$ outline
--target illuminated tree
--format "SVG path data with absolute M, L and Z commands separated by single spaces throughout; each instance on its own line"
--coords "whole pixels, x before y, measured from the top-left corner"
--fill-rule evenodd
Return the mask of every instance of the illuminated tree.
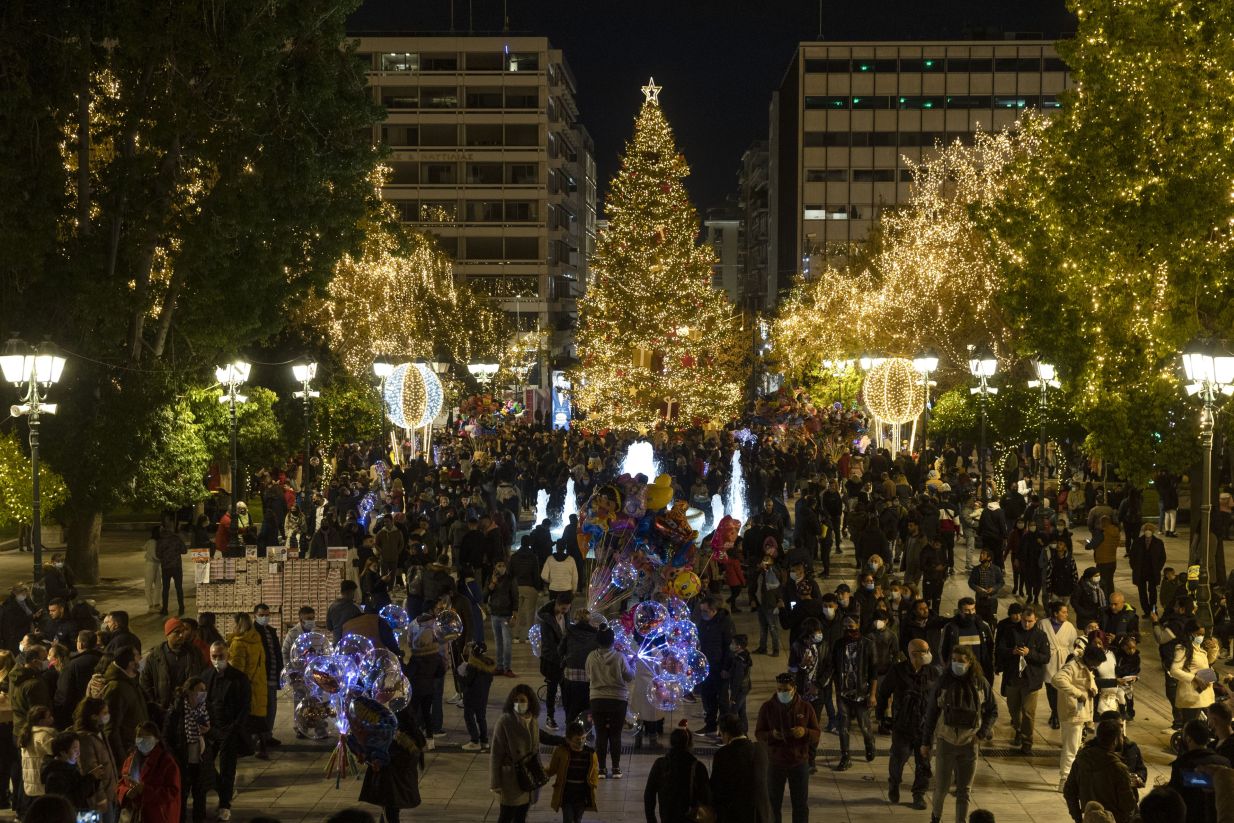
M 587 426 L 645 430 L 662 421 L 679 424 L 726 422 L 738 411 L 742 397 L 741 361 L 744 350 L 738 331 L 741 322 L 723 294 L 712 287 L 714 255 L 710 247 L 698 245 L 699 219 L 682 183 L 689 171 L 658 101 L 658 90 L 653 83 L 644 88 L 646 99 L 605 205 L 610 226 L 599 236 L 588 290 L 579 305 L 578 354 L 581 364 L 574 379 L 576 404 L 587 412 Z
M 31 525 L 33 517 L 33 488 L 30 459 L 19 443 L 17 437 L 10 433 L 0 436 L 0 526 L 21 525 Z M 44 463 L 40 468 L 40 498 L 42 518 L 46 523 L 54 511 L 63 504 L 67 496 L 67 491 L 62 477 Z
M 1195 455 L 1195 407 L 1187 402 L 1178 377 L 1179 352 L 1193 335 L 1227 337 L 1234 324 L 1234 154 L 1234 86 L 1230 82 L 1234 45 L 1229 24 L 1231 3 L 1206 0 L 1075 0 L 1077 35 L 1059 46 L 1077 82 L 1056 119 L 1042 126 L 1043 149 L 1031 161 L 1013 165 L 1007 191 L 987 219 L 1006 267 L 1007 285 L 1003 303 L 1026 347 L 1044 352 L 1082 387 L 1074 405 L 1077 416 L 1089 433 L 1088 445 L 1132 480 L 1144 482 L 1158 465 L 1181 471 Z

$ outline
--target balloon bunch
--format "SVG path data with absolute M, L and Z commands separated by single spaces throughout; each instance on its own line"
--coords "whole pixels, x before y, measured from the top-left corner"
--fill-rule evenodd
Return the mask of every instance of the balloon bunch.
M 666 602 L 646 601 L 638 604 L 625 615 L 620 625 L 610 624 L 616 637 L 614 647 L 647 666 L 653 676 L 647 687 L 647 701 L 661 711 L 673 711 L 677 709 L 685 693 L 699 685 L 709 674 L 709 662 L 698 646 L 698 631 L 690 617 L 688 605 L 681 598 L 672 596 Z

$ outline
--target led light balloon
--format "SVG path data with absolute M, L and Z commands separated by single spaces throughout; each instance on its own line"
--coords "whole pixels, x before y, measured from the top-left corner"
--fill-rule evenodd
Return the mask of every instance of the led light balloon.
M 639 604 L 635 609 L 634 616 L 634 627 L 637 632 L 645 637 L 654 634 L 665 622 L 668 616 L 668 611 L 663 604 L 652 601 L 648 601 Z
M 863 401 L 878 420 L 893 424 L 904 424 L 916 419 L 924 407 L 926 389 L 912 361 L 902 358 L 888 358 L 869 369 L 862 387 Z
M 428 400 L 424 381 L 420 371 L 410 363 L 397 365 L 385 382 L 384 400 L 388 419 L 400 428 L 409 429 L 418 427 L 427 407 Z
M 414 363 L 414 367 L 419 373 L 421 379 L 424 395 L 424 408 L 418 420 L 416 428 L 425 426 L 432 422 L 440 413 L 444 402 L 444 391 L 441 381 L 431 367 L 423 363 Z

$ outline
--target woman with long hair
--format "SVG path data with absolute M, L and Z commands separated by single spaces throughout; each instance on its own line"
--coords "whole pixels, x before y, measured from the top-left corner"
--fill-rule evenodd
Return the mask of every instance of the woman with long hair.
M 517 684 L 510 692 L 494 730 L 491 747 L 490 772 L 490 788 L 500 799 L 499 823 L 525 823 L 530 805 L 537 799 L 539 789 L 526 787 L 519 779 L 520 765 L 530 759 L 539 760 L 539 736 L 538 721 L 540 706 L 534 690 L 526 684 Z M 533 773 L 540 771 L 533 768 Z
M 100 820 L 108 823 L 115 819 L 114 801 L 117 787 L 117 768 L 104 730 L 110 721 L 110 711 L 102 699 L 86 697 L 79 702 L 75 710 L 73 731 L 77 734 L 80 744 L 80 769 L 83 774 L 92 774 L 97 767 L 98 783 L 92 799 L 94 808 L 99 812 Z
M 1210 669 L 1218 661 L 1219 649 L 1216 639 L 1207 637 L 1205 629 L 1194 619 L 1188 619 L 1183 627 L 1183 636 L 1175 647 L 1172 664 L 1167 674 L 1178 683 L 1174 704 L 1183 723 L 1193 719 L 1202 719 L 1203 710 L 1216 701 L 1211 683 L 1197 675 L 1203 670 Z
M 211 787 L 214 774 L 212 753 L 208 751 L 209 716 L 205 700 L 207 688 L 203 678 L 191 676 L 177 691 L 163 728 L 164 743 L 176 760 L 181 776 L 180 816 L 182 820 L 188 820 L 188 800 L 191 794 L 193 801 L 193 820 L 200 822 L 206 817 L 207 790 Z
M 957 646 L 952 652 L 949 664 L 935 686 L 927 703 L 921 754 L 928 761 L 932 749 L 936 748 L 934 771 L 936 781 L 933 799 L 932 821 L 941 821 L 944 802 L 953 783 L 956 790 L 956 820 L 960 823 L 966 822 L 975 772 L 979 739 L 990 739 L 997 712 L 993 692 L 973 652 L 964 646 Z
M 265 647 L 260 635 L 253 626 L 252 616 L 244 612 L 236 612 L 233 617 L 233 632 L 227 637 L 229 665 L 244 674 L 250 685 L 251 692 L 249 730 L 256 740 L 256 758 L 269 760 L 266 745 L 268 728 L 266 723 L 267 705 L 267 680 Z

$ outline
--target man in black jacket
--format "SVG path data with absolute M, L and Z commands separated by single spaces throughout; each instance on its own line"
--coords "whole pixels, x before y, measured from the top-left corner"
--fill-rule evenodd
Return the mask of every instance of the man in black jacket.
M 939 651 L 941 660 L 950 660 L 951 654 L 956 646 L 966 646 L 973 652 L 982 668 L 982 672 L 992 684 L 996 666 L 996 657 L 995 634 L 987 622 L 978 615 L 976 601 L 970 597 L 962 597 L 958 602 L 956 616 L 943 627 Z
M 927 808 L 924 794 L 928 788 L 931 775 L 929 762 L 921 755 L 922 737 L 922 719 L 925 713 L 926 702 L 940 674 L 939 668 L 934 665 L 928 644 L 923 639 L 913 639 L 908 644 L 908 660 L 897 662 L 878 683 L 878 706 L 880 715 L 884 714 L 888 699 L 892 700 L 893 713 L 891 746 L 889 764 L 888 798 L 893 804 L 900 801 L 900 786 L 904 768 L 911 752 L 914 763 L 914 777 L 912 785 L 912 809 L 923 810 Z
M 1044 683 L 1046 665 L 1050 658 L 1050 643 L 1038 626 L 1036 610 L 1030 605 L 1025 607 L 1021 615 L 1021 624 L 1007 632 L 996 652 L 999 669 L 1003 672 L 1002 690 L 1006 699 L 1014 735 L 1012 745 L 1020 747 L 1023 754 L 1032 754 L 1033 734 L 1038 694 Z
M 852 768 L 849 752 L 849 718 L 856 717 L 863 737 L 866 762 L 874 760 L 874 737 L 869 711 L 876 706 L 876 685 L 873 642 L 861 635 L 859 617 L 849 614 L 844 619 L 844 632 L 834 645 L 832 652 L 832 680 L 835 689 L 837 714 L 836 723 L 840 740 L 841 758 L 834 770 L 842 771 Z
M 24 583 L 17 583 L 10 590 L 10 595 L 0 608 L 0 645 L 15 655 L 19 653 L 21 639 L 32 631 L 34 621 L 39 614 L 29 596 L 29 587 Z
M 142 648 L 140 638 L 129 630 L 129 615 L 127 611 L 121 610 L 116 610 L 108 613 L 104 618 L 102 625 L 108 639 L 103 653 L 114 657 L 125 647 L 133 647 L 137 654 L 141 656 Z
M 87 686 L 102 655 L 97 648 L 97 635 L 94 631 L 84 630 L 78 633 L 76 644 L 76 652 L 59 673 L 54 699 L 54 712 L 58 728 L 67 728 L 72 725 L 73 720 L 72 715 L 79 701 L 85 696 Z
M 702 698 L 704 707 L 704 724 L 703 735 L 714 735 L 717 731 L 721 678 L 731 651 L 731 643 L 735 630 L 732 620 L 727 610 L 721 607 L 722 600 L 715 595 L 704 598 L 698 607 L 694 621 L 698 631 L 698 647 L 708 660 L 708 676 L 693 690 Z
M 518 550 L 511 555 L 509 562 L 509 571 L 516 584 L 518 593 L 518 605 L 516 611 L 522 618 L 515 630 L 514 643 L 526 642 L 527 632 L 536 621 L 537 603 L 542 582 L 539 564 L 529 535 L 524 535 Z
M 328 609 L 327 614 L 326 628 L 333 634 L 333 642 L 337 643 L 342 637 L 344 624 L 354 618 L 361 615 L 362 611 L 356 602 L 356 594 L 358 587 L 355 581 L 349 580 L 343 580 L 340 585 L 340 597 L 333 602 Z
M 1210 823 L 1218 820 L 1215 802 L 1215 795 L 1212 790 L 1186 785 L 1184 774 L 1198 771 L 1199 767 L 1208 765 L 1230 767 L 1230 761 L 1208 748 L 1212 740 L 1212 731 L 1203 719 L 1189 720 L 1183 727 L 1183 753 L 1170 764 L 1171 772 L 1169 786 L 1177 791 L 1184 799 L 1187 810 L 1186 823 Z
M 740 718 L 734 714 L 726 714 L 719 718 L 719 729 L 723 745 L 714 754 L 710 779 L 712 801 L 716 814 L 716 823 L 770 823 L 772 816 L 767 785 L 768 758 L 764 746 L 749 739 L 743 731 Z
M 573 602 L 572 593 L 564 592 L 557 595 L 556 599 L 546 604 L 538 611 L 537 616 L 541 639 L 540 670 L 545 679 L 546 687 L 545 707 L 546 711 L 546 726 L 552 730 L 556 730 L 558 725 L 555 719 L 555 713 L 557 693 L 562 681 L 563 671 L 560 649 L 568 623 L 567 617 Z
M 485 586 L 483 597 L 488 606 L 493 629 L 496 661 L 495 675 L 516 676 L 511 667 L 513 627 L 517 620 L 517 611 L 519 604 L 519 592 L 517 583 L 514 578 L 508 571 L 506 561 L 502 558 L 495 565 Z
M 233 799 L 237 761 L 242 749 L 247 747 L 247 728 L 251 703 L 250 685 L 245 675 L 228 664 L 228 648 L 223 642 L 216 642 L 209 647 L 212 666 L 204 678 L 207 689 L 206 702 L 210 727 L 206 735 L 208 744 L 205 756 L 218 757 L 215 786 L 218 796 L 218 820 L 230 820 L 230 804 Z

